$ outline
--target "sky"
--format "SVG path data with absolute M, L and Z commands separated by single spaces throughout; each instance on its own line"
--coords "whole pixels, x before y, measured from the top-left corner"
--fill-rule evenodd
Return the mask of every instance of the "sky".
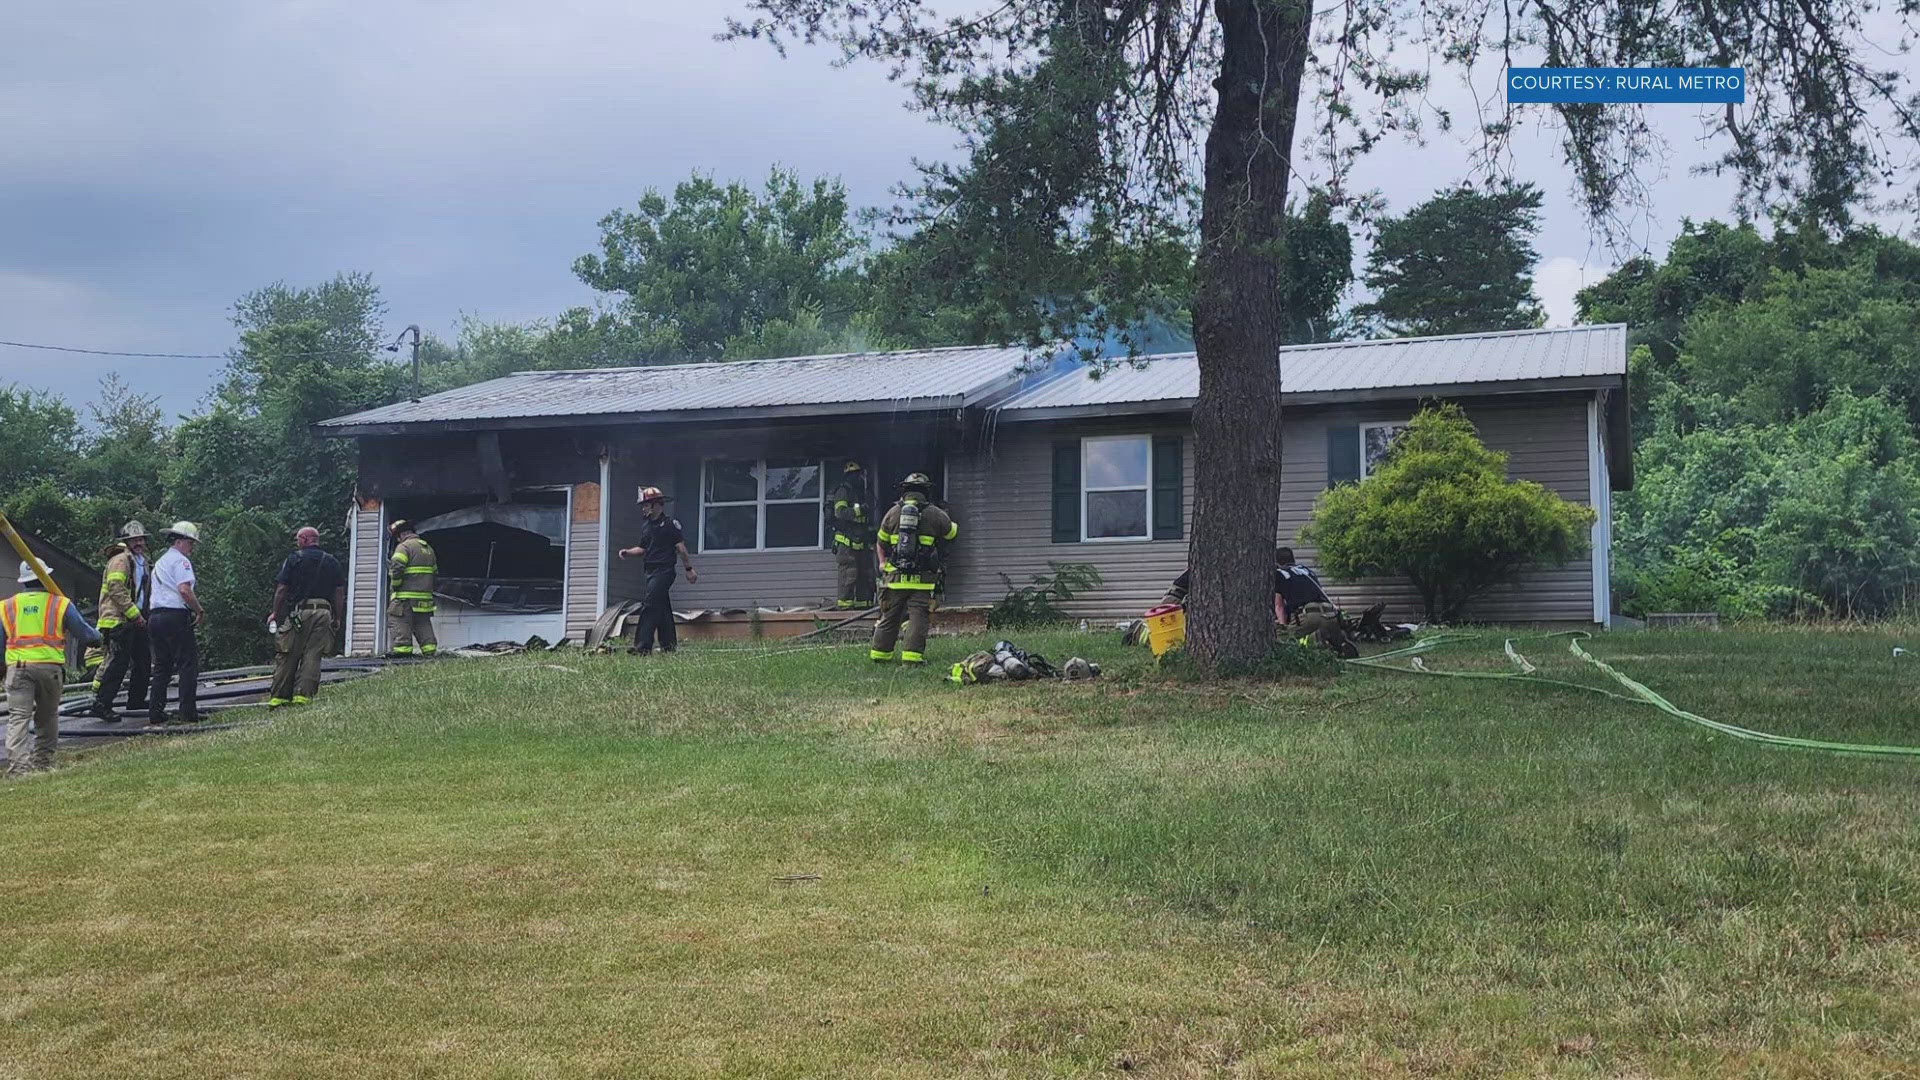
M 856 205 L 881 205 L 918 160 L 952 156 L 953 134 L 902 108 L 903 93 L 876 64 L 835 67 L 825 52 L 798 50 L 784 60 L 765 44 L 714 40 L 736 0 L 402 0 L 380 5 L 340 0 L 189 0 L 136 6 L 114 0 L 11 0 L 0 66 L 0 340 L 126 351 L 220 353 L 233 344 L 229 307 L 242 293 L 277 280 L 312 285 L 343 271 L 369 271 L 388 302 L 390 332 L 410 323 L 451 338 L 463 314 L 500 322 L 546 318 L 595 296 L 570 273 L 574 257 L 593 249 L 602 215 L 698 171 L 757 183 L 775 165 L 843 179 Z M 1536 288 L 1556 326 L 1572 321 L 1574 291 L 1603 277 L 1614 261 L 1575 208 L 1552 136 L 1535 130 L 1516 141 L 1517 175 L 1547 190 Z M 0 347 L 0 385 L 15 382 L 84 403 L 111 372 L 179 414 L 203 400 L 222 361 L 94 357 Z M 1685 106 L 1661 123 L 1676 153 L 1641 237 L 1657 254 L 1686 218 L 1727 214 L 1731 183 L 1687 175 L 1698 127 Z M 1384 143 L 1355 177 L 1399 211 L 1466 174 L 1466 149 L 1447 135 L 1424 146 Z M 1461 105 L 1468 92 L 1448 84 L 1435 97 Z

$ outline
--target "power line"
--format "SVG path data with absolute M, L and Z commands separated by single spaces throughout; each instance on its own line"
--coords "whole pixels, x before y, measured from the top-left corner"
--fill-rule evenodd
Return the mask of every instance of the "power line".
M 78 354 L 140 358 L 210 359 L 221 360 L 232 359 L 231 354 L 199 354 L 160 352 L 119 351 L 0 340 L 0 346 Z M 297 357 L 339 355 L 353 350 L 345 348 L 333 348 L 308 352 L 278 355 Z

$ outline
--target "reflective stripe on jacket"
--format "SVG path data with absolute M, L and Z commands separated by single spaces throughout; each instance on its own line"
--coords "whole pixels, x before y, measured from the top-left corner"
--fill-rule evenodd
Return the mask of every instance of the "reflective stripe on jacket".
M 431 546 L 417 536 L 412 536 L 400 543 L 390 557 L 389 572 L 392 599 L 432 603 L 434 578 L 437 567 L 436 556 Z M 416 603 L 415 610 L 424 610 Z
M 937 587 L 938 573 L 905 573 L 898 571 L 891 562 L 890 556 L 901 535 L 897 532 L 901 506 L 897 503 L 884 516 L 877 535 L 882 548 L 882 570 L 885 588 L 908 590 L 932 590 Z M 958 535 L 958 526 L 944 510 L 929 503 L 921 502 L 918 544 L 928 547 L 954 540 Z
M 101 630 L 116 628 L 124 622 L 141 618 L 145 614 L 139 605 L 142 582 L 135 581 L 136 567 L 133 553 L 123 548 L 108 560 L 100 595 L 98 625 Z
M 69 602 L 65 597 L 53 596 L 41 590 L 18 593 L 0 602 L 0 628 L 4 628 L 6 638 L 5 661 L 9 666 L 17 664 L 64 664 L 66 660 L 66 637 L 64 628 Z

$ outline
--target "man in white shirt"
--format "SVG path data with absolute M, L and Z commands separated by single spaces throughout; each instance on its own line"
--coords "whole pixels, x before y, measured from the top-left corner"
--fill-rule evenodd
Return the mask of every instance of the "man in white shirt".
M 202 719 L 197 709 L 198 649 L 195 628 L 204 618 L 204 610 L 194 591 L 195 573 L 190 557 L 200 540 L 196 524 L 181 520 L 161 533 L 170 546 L 153 565 L 149 622 L 154 672 L 149 687 L 149 725 L 192 724 Z M 177 674 L 180 685 L 176 712 L 170 717 L 165 710 L 168 687 Z

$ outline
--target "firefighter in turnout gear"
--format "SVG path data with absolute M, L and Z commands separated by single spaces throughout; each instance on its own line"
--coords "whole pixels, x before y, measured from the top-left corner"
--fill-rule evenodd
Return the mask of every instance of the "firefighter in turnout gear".
M 904 479 L 900 500 L 888 510 L 879 526 L 877 550 L 884 578 L 880 612 L 869 654 L 874 662 L 925 663 L 924 649 L 930 627 L 932 599 L 945 549 L 958 535 L 958 526 L 944 510 L 930 503 L 931 481 L 926 474 L 915 472 Z
M 8 776 L 16 778 L 51 768 L 58 736 L 58 711 L 64 687 L 68 639 L 91 645 L 102 639 L 66 597 L 47 592 L 40 584 L 33 559 L 24 559 L 18 579 L 22 591 L 0 602 L 0 628 L 5 638 L 5 685 L 9 716 L 6 738 Z
M 388 564 L 391 597 L 388 612 L 389 655 L 404 657 L 416 655 L 431 656 L 437 654 L 437 641 L 432 621 L 436 609 L 433 589 L 437 560 L 432 547 L 416 535 L 410 522 L 403 519 L 393 522 L 389 530 L 396 543 Z
M 850 460 L 844 467 L 842 480 L 832 493 L 831 520 L 834 553 L 838 570 L 838 590 L 837 607 L 843 609 L 863 608 L 872 605 L 875 584 L 874 531 L 866 475 L 860 463 Z
M 151 563 L 147 555 L 148 536 L 140 521 L 128 521 L 107 550 L 108 558 L 98 605 L 98 627 L 105 640 L 105 658 L 93 687 L 96 696 L 90 714 L 106 723 L 118 722 L 121 717 L 113 707 L 124 680 L 129 708 L 143 708 L 147 703 L 151 664 L 147 612 L 150 607 Z

